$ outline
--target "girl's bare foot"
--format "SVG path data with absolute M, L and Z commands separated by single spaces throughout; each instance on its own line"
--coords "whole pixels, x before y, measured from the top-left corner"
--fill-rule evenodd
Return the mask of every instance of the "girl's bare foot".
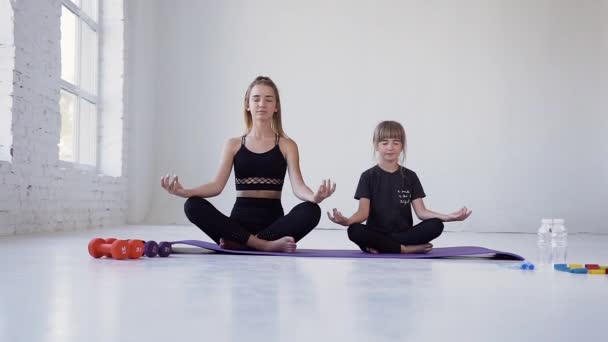
M 274 252 L 282 252 L 291 253 L 295 252 L 297 246 L 293 237 L 284 237 L 277 240 L 271 241 L 267 241 L 262 248 L 263 251 Z
M 424 254 L 429 253 L 432 249 L 433 245 L 431 244 L 421 244 L 419 245 L 401 245 L 401 253 L 404 254 Z
M 223 249 L 234 250 L 248 250 L 250 249 L 246 246 L 241 244 L 233 241 L 224 239 L 225 238 L 220 238 L 219 246 Z
M 378 250 L 377 250 L 373 248 L 368 247 L 367 249 L 366 247 L 366 251 L 369 253 L 374 254 L 379 254 Z

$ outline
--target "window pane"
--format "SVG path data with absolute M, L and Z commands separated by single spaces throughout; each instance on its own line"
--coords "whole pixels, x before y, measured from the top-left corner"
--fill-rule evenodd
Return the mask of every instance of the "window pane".
M 82 4 L 81 7 L 84 12 L 96 22 L 98 21 L 98 14 L 97 16 L 98 10 L 98 1 L 96 0 L 82 0 Z
M 85 22 L 81 21 L 82 29 L 82 40 L 81 45 L 82 49 L 81 60 L 81 84 L 83 89 L 88 92 L 95 95 L 97 94 L 97 79 L 98 57 L 98 42 L 97 33 L 90 28 Z
M 66 91 L 61 90 L 60 95 L 60 101 L 59 101 L 61 117 L 61 129 L 59 147 L 59 157 L 61 160 L 74 161 L 74 121 L 76 106 L 76 96 Z
M 83 164 L 94 165 L 96 164 L 97 126 L 97 109 L 95 105 L 81 98 L 80 103 L 79 132 L 79 162 Z
M 75 84 L 75 72 L 76 66 L 75 62 L 76 50 L 76 28 L 77 18 L 71 11 L 64 6 L 62 6 L 61 27 L 61 77 L 66 81 Z

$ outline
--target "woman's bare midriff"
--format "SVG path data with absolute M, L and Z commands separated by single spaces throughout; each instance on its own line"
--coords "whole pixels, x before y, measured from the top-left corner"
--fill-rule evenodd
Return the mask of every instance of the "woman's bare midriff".
M 281 191 L 267 190 L 244 190 L 240 191 L 237 191 L 236 197 L 240 197 L 257 198 L 280 199 L 281 197 Z

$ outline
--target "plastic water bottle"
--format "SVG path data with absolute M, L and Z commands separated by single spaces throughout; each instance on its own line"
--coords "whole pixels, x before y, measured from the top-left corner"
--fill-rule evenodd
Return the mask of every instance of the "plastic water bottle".
M 567 258 L 567 235 L 568 235 L 564 219 L 554 219 L 552 229 L 552 246 L 553 264 L 566 264 Z
M 552 264 L 552 219 L 542 219 L 540 229 L 539 227 L 537 236 L 538 256 L 538 260 L 539 266 L 548 265 Z

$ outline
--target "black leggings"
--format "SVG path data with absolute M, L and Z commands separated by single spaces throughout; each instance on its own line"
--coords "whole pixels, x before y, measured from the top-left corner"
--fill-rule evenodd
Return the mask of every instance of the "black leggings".
M 372 248 L 381 253 L 400 253 L 401 245 L 414 245 L 425 244 L 440 236 L 443 231 L 444 226 L 441 220 L 434 218 L 421 222 L 410 229 L 398 232 L 394 232 L 388 233 L 377 230 L 364 224 L 354 224 L 348 227 L 348 233 L 349 239 L 359 246 L 363 251 L 367 251 L 367 248 Z
M 285 216 L 280 199 L 249 198 L 237 197 L 230 218 L 223 214 L 208 201 L 200 197 L 191 197 L 184 203 L 184 208 L 187 218 L 198 227 L 214 241 L 219 244 L 220 238 L 240 243 L 245 245 L 252 233 L 262 240 L 272 241 L 289 235 L 298 241 L 311 231 L 319 222 L 321 214 L 320 207 L 316 203 L 304 202 L 297 205 Z

